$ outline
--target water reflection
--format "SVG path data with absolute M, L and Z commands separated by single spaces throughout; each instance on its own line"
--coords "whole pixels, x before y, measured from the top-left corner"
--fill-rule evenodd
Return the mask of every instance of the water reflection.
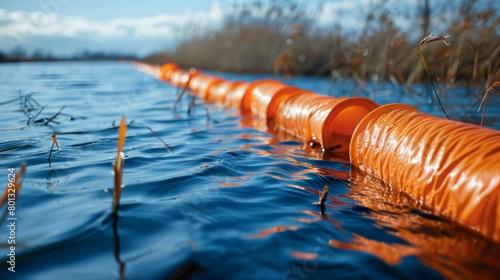
M 300 211 L 308 217 L 295 218 L 300 223 L 309 224 L 327 221 L 340 231 L 348 232 L 351 237 L 348 241 L 331 238 L 327 244 L 339 249 L 359 251 L 376 256 L 390 265 L 398 265 L 405 258 L 414 256 L 430 267 L 438 271 L 446 278 L 475 278 L 488 279 L 500 275 L 500 245 L 493 242 L 441 216 L 407 195 L 385 184 L 376 178 L 363 173 L 353 167 L 344 171 L 320 167 L 306 162 L 312 159 L 322 160 L 327 159 L 346 164 L 346 155 L 331 152 L 326 154 L 317 148 L 299 144 L 281 145 L 280 136 L 252 136 L 253 143 L 246 144 L 243 149 L 252 150 L 261 156 L 270 156 L 302 169 L 294 171 L 278 168 L 282 171 L 265 171 L 273 179 L 285 182 L 297 182 L 285 184 L 289 187 L 313 194 L 316 199 L 319 195 L 321 188 L 307 183 L 312 178 L 331 178 L 329 182 L 338 180 L 348 185 L 347 193 L 329 195 L 326 215 L 321 215 L 319 205 L 315 211 L 305 209 Z M 379 234 L 345 230 L 350 225 L 335 216 L 335 212 L 345 208 L 356 209 L 361 209 L 356 213 L 372 223 L 375 230 L 383 232 L 386 237 L 381 239 Z M 296 230 L 301 227 L 279 225 L 249 236 L 253 238 L 260 238 L 272 234 L 289 230 Z M 291 257 L 308 260 L 318 257 L 313 253 L 292 250 Z M 260 145 L 270 145 L 272 149 L 260 149 Z M 317 204 L 317 200 L 311 200 L 311 204 Z M 322 162 L 315 162 L 320 166 Z
M 366 217 L 374 221 L 378 227 L 386 231 L 387 233 L 406 241 L 409 245 L 383 242 L 353 233 L 353 239 L 348 243 L 335 240 L 330 240 L 329 244 L 335 247 L 366 252 L 377 256 L 390 264 L 399 264 L 403 258 L 409 256 L 416 256 L 424 263 L 440 272 L 444 276 L 448 278 L 477 278 L 486 279 L 499 274 L 500 261 L 499 257 L 500 245 L 493 242 L 452 222 L 440 217 L 438 213 L 434 213 L 422 205 L 400 192 L 391 188 L 380 181 L 353 168 L 351 172 L 350 192 L 344 196 L 372 210 L 365 213 Z
M 298 229 L 298 227 L 296 226 L 278 226 L 271 228 L 262 230 L 257 234 L 253 234 L 248 237 L 252 238 L 262 238 L 272 234 L 289 230 L 294 231 Z
M 26 268 L 18 272 L 21 279 L 89 278 L 98 279 L 138 276 L 154 279 L 286 279 L 329 279 L 337 276 L 347 278 L 354 272 L 376 278 L 391 275 L 419 277 L 426 274 L 439 278 L 500 278 L 499 246 L 445 219 L 378 181 L 352 170 L 345 153 L 326 151 L 273 131 L 252 118 L 243 118 L 232 110 L 210 107 L 210 120 L 200 107 L 188 118 L 184 108 L 176 113 L 165 109 L 174 100 L 174 89 L 164 84 L 152 85 L 137 98 L 132 98 L 130 91 L 142 87 L 141 76 L 127 66 L 92 64 L 86 65 L 42 64 L 29 65 L 22 71 L 7 67 L 14 77 L 5 81 L 5 100 L 19 100 L 19 90 L 25 93 L 40 89 L 36 96 L 42 104 L 51 104 L 39 117 L 50 117 L 66 104 L 68 108 L 47 126 L 35 125 L 25 128 L 28 118 L 16 106 L 5 105 L 0 130 L 9 132 L 0 144 L 1 164 L 5 169 L 26 160 L 30 170 L 16 209 L 23 220 L 19 225 L 19 264 Z M 116 126 L 112 123 L 124 112 L 136 121 L 127 140 L 127 185 L 119 223 L 110 219 L 109 211 L 110 163 L 116 154 Z M 65 86 L 51 88 L 27 74 L 38 72 L 67 70 Z M 47 164 L 50 142 L 49 134 L 59 130 L 61 154 L 53 154 L 52 169 Z M 326 186 L 330 187 L 324 216 L 320 214 L 319 193 Z M 72 86 L 82 79 L 97 82 L 94 88 Z M 82 113 L 87 119 L 62 118 L 65 111 Z M 302 265 L 301 274 L 292 274 L 297 266 Z M 11 277 L 2 270 L 0 279 Z M 165 142 L 173 149 L 168 153 Z M 7 249 L 5 239 L 0 246 Z M 415 275 L 403 274 L 414 270 Z
M 114 246 L 114 256 L 117 263 L 119 267 L 119 277 L 121 280 L 125 279 L 125 270 L 126 264 L 122 260 L 120 256 L 120 242 L 117 225 L 118 225 L 118 220 L 119 216 L 117 215 L 113 215 L 113 226 Z
M 312 260 L 317 258 L 319 256 L 315 253 L 310 253 L 304 252 L 292 251 L 291 254 L 294 257 L 299 259 L 308 260 Z

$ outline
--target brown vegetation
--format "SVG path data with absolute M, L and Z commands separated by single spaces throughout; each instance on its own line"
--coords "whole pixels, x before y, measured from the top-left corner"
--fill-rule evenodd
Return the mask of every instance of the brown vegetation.
M 500 53 L 500 35 L 497 28 L 500 24 L 500 18 L 492 0 L 477 1 L 459 0 L 454 5 L 450 4 L 440 7 L 425 6 L 422 11 L 404 11 L 407 15 L 395 8 L 392 2 L 376 1 L 364 21 L 364 27 L 357 33 L 343 31 L 338 23 L 329 28 L 315 26 L 315 19 L 321 7 L 313 11 L 308 10 L 292 1 L 258 1 L 251 3 L 241 3 L 234 6 L 221 27 L 215 31 L 207 32 L 200 28 L 173 51 L 154 54 L 148 57 L 146 61 L 156 63 L 173 62 L 184 68 L 192 67 L 223 72 L 302 74 L 316 74 L 352 77 L 360 81 L 397 79 L 407 84 L 426 82 L 428 78 L 419 54 L 418 43 L 429 30 L 425 30 L 428 26 L 449 37 L 449 46 L 438 44 L 429 45 L 423 52 L 433 79 L 448 86 L 443 91 L 453 88 L 457 82 L 482 83 L 483 91 L 500 78 L 500 60 L 497 59 Z M 395 23 L 403 15 L 407 20 L 406 28 Z

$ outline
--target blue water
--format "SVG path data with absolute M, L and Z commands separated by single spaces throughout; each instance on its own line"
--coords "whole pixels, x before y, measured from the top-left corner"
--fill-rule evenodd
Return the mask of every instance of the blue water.
M 15 272 L 9 271 L 8 256 L 10 252 L 8 221 L 3 218 L 0 230 L 0 279 L 185 279 L 427 279 L 460 278 L 494 279 L 500 277 L 500 246 L 434 213 L 393 189 L 351 167 L 345 154 L 324 154 L 293 139 L 253 127 L 234 110 L 198 102 L 191 117 L 186 113 L 188 102 L 184 101 L 176 110 L 172 109 L 176 89 L 136 70 L 129 63 L 107 62 L 0 64 L 0 171 L 0 189 L 7 185 L 8 168 L 18 169 L 24 162 L 27 167 L 24 183 L 15 201 Z M 370 83 L 362 86 L 352 80 L 332 81 L 326 78 L 294 77 L 283 82 L 325 94 L 367 96 L 382 104 L 392 102 L 406 102 L 428 113 L 442 115 L 435 103 L 430 103 L 424 87 L 415 87 L 415 93 L 408 92 L 400 85 Z M 125 159 L 122 194 L 118 221 L 111 214 L 113 184 L 112 165 L 116 158 L 117 126 L 123 114 L 129 125 L 124 149 Z M 475 99 L 466 88 L 459 88 L 449 92 L 443 100 L 453 118 L 478 122 L 482 115 L 469 108 Z M 487 104 L 486 125 L 499 129 L 499 103 L 493 99 Z M 325 214 L 319 214 L 318 194 L 326 184 L 330 187 Z M 265 76 L 217 74 L 227 79 L 252 81 Z M 52 133 L 56 133 L 61 151 L 54 150 L 48 163 Z M 63 107 L 61 114 L 49 121 Z

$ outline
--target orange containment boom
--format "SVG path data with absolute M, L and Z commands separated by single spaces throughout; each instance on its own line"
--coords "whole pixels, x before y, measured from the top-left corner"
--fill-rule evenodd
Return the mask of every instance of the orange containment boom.
M 160 76 L 160 66 L 154 65 L 149 64 L 138 61 L 132 61 L 132 63 L 136 69 L 142 72 L 155 77 L 161 79 Z
M 302 90 L 282 83 L 271 78 L 250 83 L 244 92 L 240 91 L 237 95 L 238 99 L 232 103 L 238 103 L 241 96 L 241 101 L 239 107 L 244 114 L 250 114 L 267 120 L 267 126 L 273 130 L 281 130 L 306 142 L 320 144 L 323 149 L 329 149 L 333 148 L 347 150 L 351 136 L 356 126 L 363 117 L 379 105 L 366 98 L 336 98 Z
M 159 79 L 163 81 L 168 82 L 170 81 L 170 77 L 172 73 L 173 72 L 177 70 L 178 70 L 178 66 L 172 63 L 166 63 L 159 68 Z
M 186 70 L 180 69 L 171 71 L 169 77 L 170 81 L 173 86 L 178 87 L 185 89 L 188 89 L 192 78 L 200 74 L 200 72 L 196 69 L 191 68 L 193 69 Z
M 223 79 L 213 76 L 204 74 L 200 74 L 193 77 L 192 77 L 189 84 L 189 88 L 190 88 L 192 92 L 204 99 L 207 100 L 208 98 L 210 88 L 214 85 L 223 81 Z
M 244 92 L 246 87 L 248 83 L 241 81 L 237 81 L 235 82 L 223 80 L 223 81 L 213 84 L 208 90 L 208 95 L 206 99 L 207 101 L 225 106 L 230 106 L 226 104 L 227 95 L 234 90 L 239 86 L 244 88 L 243 91 Z
M 315 143 L 320 144 L 323 149 L 328 149 L 347 150 L 349 146 L 351 136 L 360 120 L 372 110 L 379 106 L 375 102 L 365 98 L 335 98 L 318 94 L 313 92 L 301 92 L 292 95 L 287 99 L 283 100 L 276 111 L 275 122 L 275 128 L 286 132 L 308 143 Z
M 376 176 L 390 185 L 399 189 L 428 205 L 432 208 L 468 227 L 475 230 L 496 241 L 500 241 L 500 132 L 471 124 L 447 120 L 419 112 L 411 106 L 400 104 L 390 104 L 378 108 L 369 113 L 359 124 L 354 132 L 350 146 L 350 157 L 351 163 L 366 172 Z
M 262 119 L 268 118 L 267 117 L 266 113 L 268 104 L 274 95 L 281 90 L 287 88 L 294 88 L 282 83 L 282 82 L 272 79 L 267 79 L 263 80 L 258 80 L 251 83 L 245 95 L 243 96 L 242 101 L 241 109 L 243 113 L 249 113 L 258 116 Z
M 352 165 L 402 191 L 442 214 L 500 243 L 500 131 L 460 122 L 451 121 L 422 113 L 410 106 L 402 104 L 391 104 L 379 107 L 375 102 L 365 98 L 337 98 L 322 95 L 287 85 L 277 80 L 268 79 L 251 82 L 229 82 L 217 77 L 202 74 L 197 70 L 183 70 L 172 64 L 157 66 L 137 62 L 133 64 L 142 71 L 171 82 L 174 86 L 189 90 L 207 101 L 238 109 L 244 114 L 254 116 L 267 123 L 267 127 L 274 131 L 281 131 L 307 142 L 318 144 L 324 149 L 348 150 Z

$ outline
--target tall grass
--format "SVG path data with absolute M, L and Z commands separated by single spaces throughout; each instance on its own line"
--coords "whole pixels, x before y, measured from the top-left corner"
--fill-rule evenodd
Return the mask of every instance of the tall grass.
M 118 217 L 118 208 L 121 195 L 122 185 L 122 173 L 124 165 L 124 159 L 123 149 L 125 141 L 126 136 L 127 126 L 125 121 L 125 117 L 122 117 L 119 129 L 117 148 L 117 157 L 113 167 L 114 171 L 114 187 L 112 207 L 112 213 L 114 217 Z
M 486 114 L 487 101 L 490 96 L 500 96 L 500 82 L 495 82 L 493 85 L 488 88 L 483 97 L 479 106 L 478 111 L 482 108 L 482 114 L 481 121 L 480 125 L 482 126 L 484 123 L 485 114 Z
M 115 259 L 119 267 L 119 273 L 120 279 L 125 279 L 125 270 L 126 264 L 122 260 L 120 256 L 120 243 L 118 231 L 118 209 L 120 201 L 122 186 L 122 174 L 124 166 L 124 162 L 125 158 L 124 156 L 123 149 L 126 137 L 127 127 L 124 115 L 121 119 L 120 125 L 118 130 L 117 157 L 115 162 L 113 166 L 114 174 L 114 188 L 112 204 L 113 229 L 114 243 L 114 253 Z
M 49 153 L 48 158 L 49 167 L 51 167 L 51 157 L 55 146 L 58 152 L 60 151 L 59 144 L 57 140 L 57 133 L 52 133 L 50 136 L 52 140 L 52 145 Z
M 338 24 L 330 27 L 320 27 L 315 24 L 315 18 L 321 8 L 311 11 L 293 1 L 258 1 L 233 5 L 233 12 L 228 14 L 225 23 L 219 28 L 210 32 L 202 32 L 200 27 L 173 51 L 153 54 L 146 61 L 157 63 L 173 62 L 184 68 L 192 67 L 223 72 L 314 74 L 330 75 L 334 71 L 342 76 L 354 77 L 361 81 L 378 80 L 388 80 L 392 77 L 398 77 L 400 81 L 409 84 L 424 82 L 427 78 L 418 50 L 418 44 L 424 34 L 430 30 L 423 30 L 430 26 L 433 30 L 450 35 L 450 47 L 439 46 L 435 45 L 427 47 L 423 53 L 433 74 L 432 78 L 440 83 L 445 83 L 449 89 L 458 83 L 482 83 L 487 88 L 500 78 L 500 60 L 496 59 L 500 53 L 499 14 L 494 5 L 494 0 L 473 1 L 457 0 L 454 5 L 439 6 L 435 4 L 424 11 L 405 11 L 409 15 L 402 15 L 402 11 L 391 8 L 398 2 L 374 1 L 369 14 L 364 20 L 364 26 L 360 32 L 342 31 Z M 406 27 L 396 23 L 404 16 L 407 20 Z
M 430 31 L 421 41 L 419 44 L 420 52 L 420 56 L 421 56 L 424 67 L 428 76 L 431 77 L 431 75 L 426 62 L 422 51 L 425 46 L 430 43 L 439 41 L 443 41 L 448 47 L 449 45 L 446 39 L 449 36 L 436 36 L 430 35 Z M 450 119 L 449 115 L 446 112 L 443 106 L 432 79 L 432 77 L 430 81 L 437 100 L 441 109 L 447 118 Z
M 426 84 L 431 80 L 436 98 L 432 98 L 430 89 L 420 95 L 427 96 L 430 103 L 437 99 L 441 108 L 449 108 L 455 119 L 467 120 L 467 113 L 473 113 L 491 86 L 500 80 L 500 38 L 500 14 L 495 0 L 457 0 L 445 3 L 427 1 L 419 3 L 421 11 L 410 11 L 397 8 L 400 2 L 376 0 L 370 2 L 369 12 L 365 19 L 359 19 L 363 26 L 359 33 L 342 29 L 342 17 L 338 14 L 333 14 L 340 19 L 330 27 L 320 27 L 314 23 L 321 6 L 314 10 L 309 10 L 293 1 L 260 0 L 249 3 L 236 4 L 221 27 L 210 32 L 200 27 L 195 31 L 173 51 L 159 53 L 149 56 L 146 60 L 152 63 L 173 62 L 184 68 L 195 67 L 201 69 L 223 72 L 274 73 L 281 75 L 297 75 L 306 74 L 331 76 L 333 81 L 347 82 L 354 81 L 351 85 L 366 89 L 366 83 L 372 81 L 374 95 L 378 83 L 388 81 L 403 88 L 409 94 L 420 93 L 411 87 L 416 84 Z M 467 108 L 457 110 L 457 104 L 441 104 L 450 91 L 464 85 L 476 102 Z M 450 35 L 447 39 L 449 46 L 442 44 L 430 44 L 424 48 L 418 46 L 421 39 L 429 32 L 429 28 L 438 33 Z M 407 24 L 400 24 L 403 17 Z

